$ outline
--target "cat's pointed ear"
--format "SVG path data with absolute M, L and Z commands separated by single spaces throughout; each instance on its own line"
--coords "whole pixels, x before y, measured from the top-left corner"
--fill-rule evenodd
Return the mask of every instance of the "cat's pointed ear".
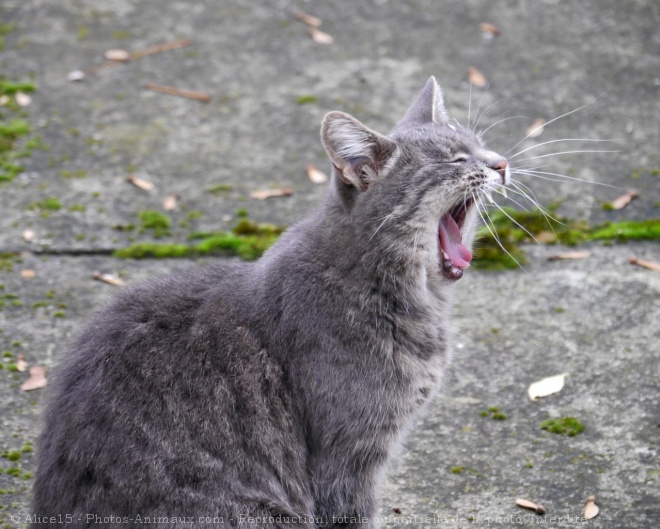
M 395 163 L 397 152 L 397 146 L 394 141 L 370 129 L 348 114 L 334 111 L 326 115 L 322 123 L 321 132 L 322 142 L 327 153 L 338 172 L 339 176 L 344 183 L 363 190 L 367 189 L 370 183 L 386 172 Z
M 409 108 L 397 127 L 405 128 L 430 123 L 442 123 L 448 118 L 444 104 L 442 92 L 434 76 L 431 76 L 422 90 Z

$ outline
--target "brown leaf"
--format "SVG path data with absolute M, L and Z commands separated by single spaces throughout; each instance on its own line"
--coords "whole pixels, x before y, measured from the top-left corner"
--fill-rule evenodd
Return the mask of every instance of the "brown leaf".
M 32 101 L 32 99 L 29 95 L 22 92 L 17 92 L 15 95 L 15 99 L 17 104 L 21 107 L 26 107 L 30 105 Z
M 540 243 L 545 244 L 554 242 L 558 239 L 557 238 L 556 234 L 550 231 L 542 231 L 535 235 L 536 240 Z
M 17 357 L 16 363 L 16 367 L 19 372 L 25 372 L 28 368 L 28 364 L 25 360 L 24 355 L 20 354 Z
M 584 513 L 583 517 L 588 520 L 593 518 L 597 516 L 599 512 L 599 508 L 596 504 L 596 496 L 592 496 L 587 497 L 585 505 Z
M 545 514 L 546 510 L 544 506 L 522 498 L 518 498 L 516 501 L 516 505 L 525 508 L 533 510 L 538 514 Z
M 480 30 L 484 33 L 492 37 L 493 36 L 498 36 L 501 32 L 501 31 L 498 27 L 491 23 L 481 23 L 480 26 Z
M 251 197 L 258 200 L 264 200 L 268 198 L 275 197 L 280 197 L 289 196 L 293 194 L 293 189 L 286 187 L 285 188 L 269 189 L 257 190 L 250 193 Z
M 111 274 L 103 274 L 97 271 L 93 273 L 93 278 L 111 285 L 121 287 L 125 286 L 125 281 L 115 275 Z
M 46 369 L 42 366 L 33 366 L 29 368 L 29 373 L 30 377 L 25 381 L 21 384 L 20 389 L 23 391 L 29 391 L 45 387 L 47 385 L 47 381 L 45 377 L 46 373 Z
M 629 263 L 648 269 L 653 271 L 660 272 L 660 263 L 655 262 L 642 259 L 639 259 L 635 256 L 631 256 L 629 259 Z
M 131 57 L 129 52 L 125 50 L 119 49 L 110 49 L 105 52 L 104 56 L 107 60 L 124 62 L 129 60 Z
M 544 131 L 544 126 L 546 122 L 544 118 L 538 118 L 529 126 L 526 132 L 526 138 L 534 138 L 540 136 Z
M 585 259 L 591 256 L 591 252 L 587 251 L 571 251 L 549 256 L 547 259 L 551 261 L 555 260 L 574 259 Z
M 30 269 L 25 269 L 20 271 L 21 278 L 22 277 L 28 279 L 32 279 L 36 277 L 36 273 L 34 270 Z
M 127 175 L 127 179 L 130 183 L 143 190 L 148 191 L 154 189 L 155 185 L 151 182 L 137 177 L 132 174 Z
M 178 200 L 180 195 L 175 193 L 168 196 L 163 203 L 163 209 L 167 211 L 171 211 L 175 209 L 176 209 Z
M 307 174 L 310 181 L 316 184 L 322 184 L 328 181 L 328 175 L 316 168 L 315 165 L 310 163 L 306 167 Z
M 481 88 L 485 87 L 487 85 L 487 81 L 485 77 L 478 69 L 474 67 L 470 67 L 468 70 L 468 79 L 471 84 L 476 87 Z
M 33 241 L 36 236 L 36 234 L 33 230 L 29 229 L 25 229 L 22 233 L 21 235 L 24 240 L 24 241 L 29 243 Z
M 321 19 L 315 16 L 302 12 L 295 13 L 295 17 L 304 23 L 312 27 L 319 27 L 323 21 Z
M 196 91 L 180 89 L 174 87 L 155 84 L 153 83 L 148 83 L 145 87 L 148 90 L 160 93 L 196 100 L 201 102 L 208 103 L 211 98 L 208 93 Z
M 316 27 L 310 27 L 310 34 L 313 40 L 318 43 L 323 44 L 331 44 L 334 42 L 334 38 L 330 35 L 320 30 Z
M 635 190 L 631 190 L 626 193 L 620 196 L 615 199 L 610 203 L 611 209 L 615 210 L 619 210 L 623 208 L 631 202 L 635 198 L 639 197 L 639 193 Z

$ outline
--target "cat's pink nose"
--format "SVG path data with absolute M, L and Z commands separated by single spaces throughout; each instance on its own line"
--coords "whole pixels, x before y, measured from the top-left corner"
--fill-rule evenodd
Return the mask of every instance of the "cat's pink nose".
M 507 160 L 503 158 L 499 160 L 493 165 L 490 167 L 500 173 L 500 175 L 504 178 L 506 174 L 506 170 L 508 166 Z

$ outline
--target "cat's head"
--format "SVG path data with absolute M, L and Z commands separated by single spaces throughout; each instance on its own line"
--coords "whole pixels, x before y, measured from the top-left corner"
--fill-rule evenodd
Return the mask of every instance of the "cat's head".
M 506 159 L 487 149 L 478 136 L 449 117 L 445 110 L 441 90 L 432 76 L 398 125 L 386 136 L 370 129 L 351 116 L 341 112 L 331 112 L 324 119 L 321 130 L 322 142 L 333 164 L 338 195 L 346 206 L 346 210 L 359 235 L 375 242 L 383 251 L 402 252 L 413 258 L 432 259 L 438 264 L 438 274 L 451 281 L 460 278 L 472 259 L 470 248 L 473 240 L 477 215 L 477 201 L 510 181 Z

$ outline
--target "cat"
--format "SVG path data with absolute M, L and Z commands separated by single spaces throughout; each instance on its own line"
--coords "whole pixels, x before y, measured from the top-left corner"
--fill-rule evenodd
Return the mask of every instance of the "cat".
M 309 218 L 292 227 L 255 263 L 220 262 L 126 288 L 85 327 L 55 375 L 40 445 L 40 460 L 34 486 L 33 527 L 134 527 L 149 522 L 151 527 L 360 527 L 375 528 L 379 486 L 389 463 L 420 411 L 435 395 L 451 357 L 448 321 L 455 285 L 470 264 L 478 197 L 506 185 L 510 177 L 506 160 L 488 149 L 474 133 L 448 117 L 438 83 L 432 76 L 390 135 L 379 134 L 343 112 L 330 112 L 323 120 L 320 137 L 332 164 L 332 177 L 324 203 Z

